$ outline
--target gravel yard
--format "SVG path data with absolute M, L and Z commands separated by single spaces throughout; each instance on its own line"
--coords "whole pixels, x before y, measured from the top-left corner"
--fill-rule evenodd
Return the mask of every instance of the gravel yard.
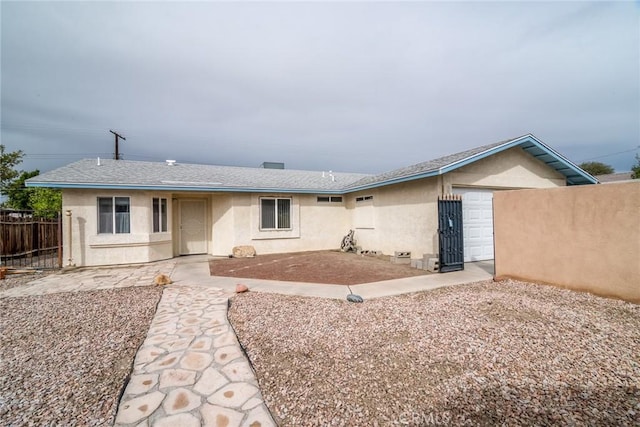
M 30 425 L 70 425 L 105 426 L 112 425 L 120 392 L 130 371 L 135 353 L 145 337 L 162 291 L 156 287 L 147 286 L 87 292 L 62 293 L 40 296 L 0 299 L 0 424 L 13 426 Z M 11 277 L 1 282 L 3 290 L 19 285 L 27 279 L 19 277 Z
M 51 270 L 34 270 L 33 272 L 20 274 L 8 274 L 5 279 L 0 280 L 0 292 L 24 285 L 31 281 L 37 280 L 50 274 L 54 271 Z
M 552 287 L 509 281 L 500 283 L 488 282 L 444 288 L 422 293 L 370 300 L 357 304 L 334 300 L 285 296 L 251 292 L 233 296 L 229 317 L 254 366 L 264 398 L 274 417 L 283 426 L 314 425 L 561 425 L 640 425 L 640 306 Z

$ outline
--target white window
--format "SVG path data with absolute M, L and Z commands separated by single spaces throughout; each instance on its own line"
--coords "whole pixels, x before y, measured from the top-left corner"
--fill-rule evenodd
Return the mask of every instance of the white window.
M 152 203 L 153 207 L 153 232 L 156 233 L 163 232 L 167 232 L 167 198 L 154 198 Z
M 98 234 L 113 234 L 130 233 L 130 201 L 129 197 L 98 197 Z
M 260 229 L 266 230 L 291 229 L 291 198 L 260 198 Z
M 355 198 L 356 202 L 370 201 L 373 200 L 373 196 L 360 196 Z

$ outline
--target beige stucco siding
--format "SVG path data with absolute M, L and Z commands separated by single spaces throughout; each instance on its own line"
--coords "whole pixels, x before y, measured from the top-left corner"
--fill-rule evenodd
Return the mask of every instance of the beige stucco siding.
M 426 178 L 355 193 L 347 195 L 347 207 L 351 212 L 351 218 L 358 245 L 367 250 L 377 250 L 392 256 L 395 251 L 412 251 L 412 258 L 421 258 L 425 254 L 434 254 L 438 252 L 437 200 L 439 195 L 451 193 L 454 187 L 473 187 L 495 189 L 544 188 L 564 186 L 566 181 L 564 176 L 528 154 L 517 146 L 440 176 Z M 354 201 L 361 196 L 373 196 L 371 202 L 373 218 L 363 224 L 362 217 L 357 211 L 367 203 Z
M 221 256 L 231 254 L 231 249 L 235 244 L 236 225 L 235 214 L 237 210 L 242 209 L 239 205 L 243 195 L 223 194 L 212 195 L 211 201 L 212 223 L 212 229 L 210 253 Z
M 152 197 L 167 197 L 166 193 L 139 191 L 135 192 L 104 190 L 63 190 L 63 210 L 71 210 L 71 253 L 69 253 L 70 241 L 67 231 L 67 224 L 65 219 L 63 238 L 63 259 L 64 265 L 68 264 L 71 257 L 71 263 L 81 266 L 121 264 L 144 262 L 171 258 L 173 254 L 171 238 L 172 232 L 160 233 L 152 233 Z M 98 214 L 97 207 L 97 197 L 130 197 L 130 233 L 124 234 L 98 234 L 97 223 Z M 171 222 L 171 212 L 169 208 L 169 225 Z
M 208 233 L 205 237 L 208 254 L 223 256 L 230 254 L 235 245 L 253 245 L 260 254 L 270 253 L 333 249 L 339 248 L 342 237 L 349 231 L 350 217 L 344 203 L 318 203 L 316 195 L 228 193 L 211 194 L 207 193 L 178 193 L 145 191 L 83 190 L 65 190 L 63 192 L 63 209 L 71 211 L 72 246 L 65 225 L 64 240 L 64 261 L 66 266 L 71 256 L 72 263 L 81 266 L 140 263 L 166 259 L 180 255 L 180 200 L 206 200 L 206 221 Z M 116 234 L 97 234 L 97 197 L 130 197 L 130 233 Z M 292 224 L 291 229 L 274 231 L 260 230 L 260 197 L 286 197 L 292 200 L 291 212 Z M 162 197 L 168 200 L 168 231 L 164 233 L 152 233 L 152 197 Z
M 552 284 L 572 289 L 625 299 L 640 304 L 640 182 L 626 182 L 608 185 L 595 185 L 561 188 L 505 192 L 494 197 L 496 275 Z
M 318 203 L 316 195 L 280 194 L 281 193 L 263 194 L 238 193 L 231 195 L 214 196 L 212 200 L 213 218 L 213 235 L 212 254 L 222 256 L 230 254 L 234 246 L 243 245 L 253 245 L 259 254 L 330 249 L 339 248 L 341 237 L 348 232 L 350 224 L 349 217 L 343 203 Z M 260 230 L 260 201 L 261 197 L 291 198 L 291 228 L 286 230 Z
M 358 245 L 363 249 L 380 251 L 386 254 L 392 254 L 396 251 L 411 251 L 414 257 L 422 257 L 422 253 L 433 253 L 437 227 L 437 214 L 438 178 L 434 177 L 379 188 L 348 195 L 348 208 L 351 212 Z M 373 220 L 371 224 L 358 224 L 358 210 L 363 208 L 368 209 L 368 202 L 372 206 Z M 364 201 L 356 202 L 356 198 L 363 196 L 373 196 L 370 202 Z
M 566 177 L 530 155 L 518 146 L 480 160 L 443 175 L 445 191 L 450 193 L 453 186 L 462 187 L 508 188 L 514 189 L 523 188 L 545 188 L 565 186 Z

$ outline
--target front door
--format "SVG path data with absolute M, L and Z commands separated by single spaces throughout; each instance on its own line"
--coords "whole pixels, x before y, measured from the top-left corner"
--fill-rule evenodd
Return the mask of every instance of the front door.
M 206 211 L 206 200 L 180 200 L 180 255 L 185 255 L 202 254 L 207 253 Z

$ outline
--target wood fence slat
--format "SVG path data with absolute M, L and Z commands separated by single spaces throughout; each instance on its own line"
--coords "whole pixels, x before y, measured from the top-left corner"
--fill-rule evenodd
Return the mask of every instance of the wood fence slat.
M 18 259 L 21 266 L 48 267 L 61 267 L 58 254 L 61 236 L 59 219 L 48 219 L 34 218 L 30 212 L 0 210 L 0 260 L 3 265 L 8 265 L 9 261 L 13 266 Z

